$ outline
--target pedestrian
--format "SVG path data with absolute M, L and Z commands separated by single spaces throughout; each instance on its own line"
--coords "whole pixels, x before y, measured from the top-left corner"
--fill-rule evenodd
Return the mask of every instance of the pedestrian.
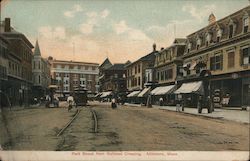
M 51 99 L 51 97 L 47 94 L 45 98 L 46 103 L 46 107 L 49 107 Z
M 68 107 L 68 111 L 70 111 L 73 107 L 74 101 L 74 97 L 72 95 L 68 95 L 70 96 L 67 98 Z
M 160 104 L 160 106 L 163 106 L 163 100 L 162 96 L 159 100 Z
M 117 107 L 115 98 L 114 97 L 111 101 L 111 105 L 112 109 L 115 109 Z
M 176 111 L 179 112 L 180 112 L 181 107 L 183 112 L 184 110 L 182 103 L 182 96 L 183 95 L 179 94 L 178 93 L 177 98 Z

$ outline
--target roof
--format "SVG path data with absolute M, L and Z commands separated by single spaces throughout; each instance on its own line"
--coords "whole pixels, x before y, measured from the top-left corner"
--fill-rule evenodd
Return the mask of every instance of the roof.
M 15 37 L 19 37 L 24 40 L 24 41 L 30 48 L 34 48 L 34 46 L 32 44 L 25 35 L 13 29 L 15 28 L 11 27 L 11 31 L 9 32 L 5 32 L 4 29 L 4 24 L 0 24 L 0 31 L 1 35 L 5 36 L 6 39 Z
M 125 70 L 125 64 L 115 64 L 110 67 L 106 69 L 108 70 Z
M 98 67 L 101 68 L 106 65 L 111 66 L 109 65 L 113 65 L 112 64 L 108 58 L 106 58 L 103 63 Z
M 154 51 L 146 55 L 131 63 L 127 65 L 124 66 L 127 67 L 136 63 L 140 61 L 147 61 L 154 60 L 156 52 L 157 54 L 158 52 L 159 51 Z
M 84 62 L 77 61 L 73 61 L 59 60 L 54 59 L 50 62 L 55 63 L 61 63 L 74 64 L 83 64 L 94 65 L 98 66 L 100 64 L 96 63 Z
M 206 26 L 188 35 L 187 37 L 189 37 L 204 30 L 205 29 L 210 26 L 217 25 L 224 25 L 219 23 L 223 23 L 221 22 L 229 18 L 230 17 L 234 16 L 240 13 L 241 12 L 246 11 L 249 15 L 250 13 L 250 5 L 248 5 L 248 6 L 231 14 L 219 20 L 218 20 L 211 24 L 209 24 Z
M 181 44 L 186 43 L 186 40 L 188 39 L 184 38 L 176 38 L 173 43 L 177 44 Z
M 42 56 L 41 55 L 40 49 L 39 46 L 38 41 L 37 39 L 35 46 L 34 55 Z

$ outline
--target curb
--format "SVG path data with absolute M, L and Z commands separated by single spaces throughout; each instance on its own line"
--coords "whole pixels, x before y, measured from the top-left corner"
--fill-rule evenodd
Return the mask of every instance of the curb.
M 239 123 L 244 124 L 245 124 L 249 125 L 250 123 L 240 121 L 227 119 L 223 117 L 213 117 L 205 115 L 201 115 L 192 113 L 184 112 L 186 111 L 182 112 L 177 112 L 172 110 L 161 108 L 155 107 L 153 108 L 157 108 L 161 110 L 166 110 L 172 112 L 180 113 L 184 114 L 189 115 L 200 117 L 209 118 L 210 119 L 225 120 Z

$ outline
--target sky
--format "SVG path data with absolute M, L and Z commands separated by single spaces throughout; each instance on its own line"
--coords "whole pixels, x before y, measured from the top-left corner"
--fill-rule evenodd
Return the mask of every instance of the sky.
M 45 57 L 51 56 L 55 59 L 60 60 L 69 60 L 89 62 L 102 63 L 108 57 L 112 63 L 125 63 L 127 60 L 134 61 L 151 52 L 153 43 L 156 43 L 157 49 L 165 48 L 172 44 L 175 38 L 184 38 L 188 35 L 208 25 L 208 16 L 212 13 L 216 16 L 217 20 L 229 15 L 249 5 L 249 0 L 151 0 L 8 0 L 5 2 L 2 7 L 2 19 L 6 17 L 10 17 L 12 26 L 18 31 L 24 33 L 33 45 L 38 40 L 42 56 Z

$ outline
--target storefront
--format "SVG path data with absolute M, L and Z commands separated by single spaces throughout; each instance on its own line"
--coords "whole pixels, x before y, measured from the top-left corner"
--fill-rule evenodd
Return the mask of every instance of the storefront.
M 198 100 L 198 96 L 200 95 L 204 96 L 204 89 L 202 81 L 196 81 L 194 82 L 184 83 L 173 93 L 175 93 L 177 97 L 177 95 L 181 95 L 184 102 L 183 101 L 184 106 L 191 107 L 197 107 Z
M 249 71 L 245 71 L 247 72 L 225 74 L 225 75 L 220 76 L 214 76 L 211 80 L 211 93 L 213 96 L 215 91 L 220 91 L 220 94 L 221 106 L 226 107 L 236 107 L 249 106 L 250 104 L 249 100 L 250 96 L 250 80 Z M 228 102 L 223 100 L 228 99 Z
M 150 92 L 151 88 L 149 87 L 144 88 L 140 93 L 139 93 L 137 97 L 138 97 L 140 103 L 146 105 L 148 100 L 148 95 Z
M 137 97 L 141 91 L 135 91 L 131 92 L 131 93 L 127 95 L 127 99 L 126 102 L 131 103 L 135 103 L 139 104 L 140 103 L 138 97 Z
M 163 86 L 157 87 L 153 90 L 151 91 L 152 99 L 152 103 L 158 105 L 160 104 L 160 100 L 164 101 L 163 102 L 163 105 L 174 105 L 175 103 L 175 98 L 173 93 L 172 93 L 176 86 L 174 85 L 171 85 L 167 86 Z

